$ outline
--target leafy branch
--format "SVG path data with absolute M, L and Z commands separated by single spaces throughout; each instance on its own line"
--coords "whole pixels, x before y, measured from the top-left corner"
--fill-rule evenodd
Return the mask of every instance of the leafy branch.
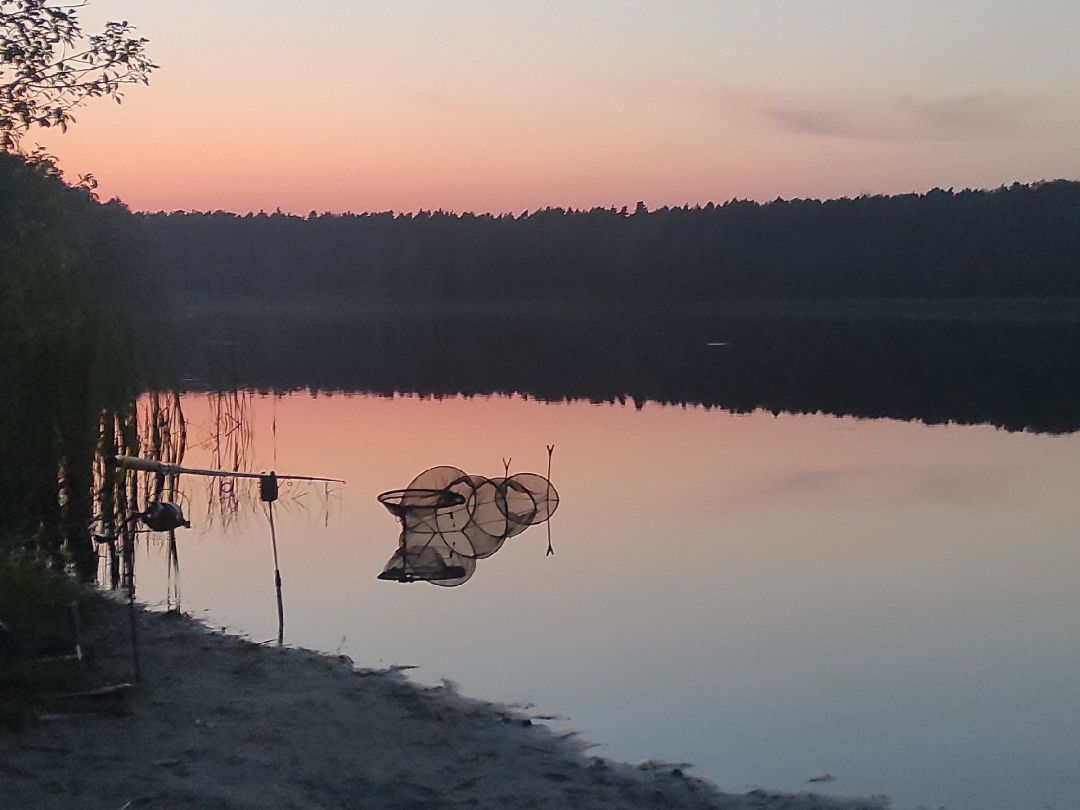
M 71 111 L 89 99 L 108 96 L 121 104 L 124 86 L 149 83 L 149 75 L 158 68 L 146 54 L 147 39 L 133 36 L 134 27 L 126 21 L 107 22 L 102 33 L 84 35 L 77 13 L 87 2 L 65 4 L 38 0 L 0 0 L 0 151 L 16 151 L 22 136 L 33 126 L 66 128 L 76 121 Z

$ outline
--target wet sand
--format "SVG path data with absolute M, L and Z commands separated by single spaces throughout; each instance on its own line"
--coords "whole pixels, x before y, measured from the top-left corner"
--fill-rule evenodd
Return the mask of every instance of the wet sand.
M 539 720 L 507 707 L 462 697 L 448 685 L 431 688 L 413 684 L 401 671 L 361 669 L 346 658 L 254 643 L 210 630 L 189 617 L 140 611 L 138 615 L 142 684 L 121 697 L 55 703 L 27 730 L 0 734 L 0 806 L 7 808 L 90 808 L 110 810 L 133 808 L 530 808 L 716 808 L 722 810 L 881 810 L 889 805 L 884 798 L 836 799 L 805 793 L 793 796 L 762 791 L 727 795 L 673 763 L 620 764 L 589 755 L 589 746 L 573 735 L 557 735 Z M 98 684 L 132 680 L 124 607 L 110 604 L 103 611 L 103 626 L 113 628 L 112 643 L 100 641 L 93 666 Z

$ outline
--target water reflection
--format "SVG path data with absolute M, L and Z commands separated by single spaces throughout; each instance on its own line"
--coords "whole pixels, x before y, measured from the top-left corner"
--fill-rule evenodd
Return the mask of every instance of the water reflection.
M 143 599 L 177 607 L 183 567 L 183 606 L 260 639 L 273 637 L 275 618 L 266 518 L 254 483 L 228 479 L 213 483 L 108 468 L 104 456 L 119 453 L 243 471 L 298 469 L 350 480 L 344 491 L 300 483 L 281 489 L 280 553 L 289 584 L 290 640 L 373 664 L 420 663 L 420 678 L 458 678 L 467 692 L 496 699 L 536 701 L 623 758 L 686 759 L 730 789 L 756 784 L 798 791 L 808 775 L 827 770 L 838 793 L 889 792 L 899 801 L 967 808 L 1068 805 L 1080 791 L 1073 760 L 1080 720 L 1060 708 L 1080 703 L 1077 577 L 1080 573 L 1079 438 L 996 431 L 992 426 L 1060 434 L 1080 428 L 1080 330 L 1072 316 L 1050 321 L 722 317 L 634 318 L 591 313 L 375 312 L 326 307 L 297 313 L 233 310 L 228 320 L 192 310 L 154 355 L 158 392 L 136 399 L 130 380 L 77 351 L 0 357 L 13 382 L 0 407 L 0 434 L 21 464 L 4 470 L 2 527 L 53 553 L 63 544 L 86 563 L 91 517 L 101 519 L 102 580 L 116 587 L 139 586 Z M 511 454 L 526 469 L 543 469 L 548 442 L 560 447 L 560 555 L 547 560 L 542 538 L 525 535 L 466 589 L 402 589 L 374 580 L 385 560 L 386 517 L 373 497 L 438 462 L 486 471 Z M 138 534 L 135 517 L 157 499 L 178 501 L 197 525 L 169 536 Z M 965 428 L 796 413 L 819 412 L 979 425 Z M 323 396 L 322 391 L 361 391 L 386 396 Z M 274 397 L 249 390 L 305 392 Z
M 1070 754 L 1080 736 L 1080 720 L 1059 708 L 1080 701 L 1077 577 L 1080 573 L 1080 505 L 1072 495 L 1080 483 L 1080 437 L 1054 437 L 963 427 L 811 416 L 735 415 L 690 408 L 548 404 L 518 399 L 293 395 L 252 397 L 250 412 L 260 426 L 276 415 L 277 435 L 257 429 L 251 444 L 251 463 L 317 471 L 347 479 L 337 520 L 293 511 L 280 519 L 281 563 L 288 576 L 289 641 L 348 655 L 363 665 L 419 664 L 418 677 L 432 682 L 448 676 L 483 698 L 533 702 L 606 745 L 601 752 L 627 760 L 655 756 L 688 761 L 730 790 L 755 785 L 799 791 L 814 772 L 831 772 L 830 793 L 888 792 L 901 808 L 919 803 L 956 808 L 1066 807 L 1080 789 Z M 545 442 L 559 446 L 559 554 L 548 559 L 543 537 L 524 534 L 465 589 L 401 588 L 374 579 L 385 561 L 387 517 L 373 495 L 410 479 L 418 467 L 451 459 L 466 469 L 488 469 L 510 454 L 522 468 L 543 469 Z M 186 607 L 261 640 L 274 637 L 274 612 L 265 529 L 257 523 L 197 527 L 180 537 Z M 144 597 L 164 591 L 164 561 L 147 559 L 140 570 Z M 204 398 L 192 394 L 181 399 L 192 424 L 203 420 Z M 190 463 L 202 463 L 204 450 L 191 450 Z
M 141 517 L 149 512 L 153 504 L 182 501 L 177 476 L 124 471 L 109 460 L 114 456 L 137 456 L 171 464 L 182 464 L 187 447 L 187 428 L 178 395 L 150 392 L 139 404 L 103 412 L 100 420 L 98 449 L 94 463 L 94 502 L 95 530 L 93 536 L 98 543 L 102 568 L 99 572 L 99 581 L 108 583 L 112 589 L 123 588 L 133 594 L 135 586 L 135 549 Z M 174 528 L 166 532 L 165 553 L 168 564 L 170 604 L 179 605 L 179 565 Z
M 152 333 L 161 339 L 148 352 L 160 385 L 190 391 L 242 389 L 410 393 L 436 396 L 519 393 L 545 401 L 584 400 L 595 402 L 697 404 L 738 412 L 767 411 L 882 417 L 937 423 L 991 424 L 1015 430 L 1061 433 L 1080 429 L 1080 312 L 1063 306 L 1048 314 L 1018 305 L 961 304 L 946 313 L 921 305 L 879 313 L 869 304 L 846 311 L 805 302 L 772 309 L 682 310 L 668 314 L 589 308 L 485 307 L 480 306 L 374 307 L 346 303 L 283 307 L 227 300 L 178 308 Z
M 201 413 L 205 418 L 195 425 L 195 447 L 219 475 L 199 476 L 181 473 L 192 437 L 179 394 L 150 391 L 135 406 L 103 412 L 99 429 L 99 441 L 93 469 L 94 539 L 98 546 L 98 581 L 112 589 L 123 589 L 133 596 L 137 586 L 135 566 L 137 543 L 141 536 L 148 545 L 163 546 L 167 574 L 165 606 L 174 611 L 181 607 L 179 546 L 176 533 L 192 526 L 183 516 L 194 514 L 193 490 L 202 487 L 199 511 L 205 528 L 242 529 L 249 517 L 260 513 L 272 523 L 272 502 L 287 510 L 307 511 L 310 491 L 316 483 L 323 494 L 318 507 L 328 521 L 332 502 L 331 484 L 340 482 L 287 480 L 281 491 L 275 486 L 272 501 L 260 497 L 260 479 L 254 476 L 252 446 L 255 430 L 250 393 L 238 391 L 207 394 Z

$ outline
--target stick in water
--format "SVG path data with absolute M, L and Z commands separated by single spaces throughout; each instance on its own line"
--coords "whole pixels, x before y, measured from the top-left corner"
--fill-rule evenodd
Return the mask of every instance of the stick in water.
M 273 514 L 273 502 L 277 499 L 278 493 L 277 475 L 273 471 L 268 475 L 260 476 L 260 499 L 267 503 L 271 535 L 274 564 L 274 575 L 276 594 L 278 621 L 278 634 L 277 641 L 279 646 L 283 646 L 283 629 L 284 625 L 282 587 L 276 539 L 276 533 Z
M 552 456 L 556 445 L 546 445 L 548 454 L 547 477 L 547 508 L 551 510 L 551 478 Z M 551 516 L 549 512 L 547 523 L 547 533 L 548 545 L 545 557 L 554 555 L 554 551 L 551 536 Z

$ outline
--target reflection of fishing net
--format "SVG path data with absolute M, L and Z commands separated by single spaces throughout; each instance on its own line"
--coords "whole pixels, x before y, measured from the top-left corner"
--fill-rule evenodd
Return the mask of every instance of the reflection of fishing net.
M 546 477 L 532 473 L 522 473 L 507 477 L 488 479 L 446 465 L 424 471 L 405 488 L 381 493 L 377 499 L 402 523 L 399 546 L 380 574 L 380 579 L 408 582 L 420 580 L 443 586 L 461 585 L 473 575 L 477 560 L 489 557 L 501 548 L 507 539 L 519 534 L 530 526 L 547 521 L 558 507 L 559 495 Z

